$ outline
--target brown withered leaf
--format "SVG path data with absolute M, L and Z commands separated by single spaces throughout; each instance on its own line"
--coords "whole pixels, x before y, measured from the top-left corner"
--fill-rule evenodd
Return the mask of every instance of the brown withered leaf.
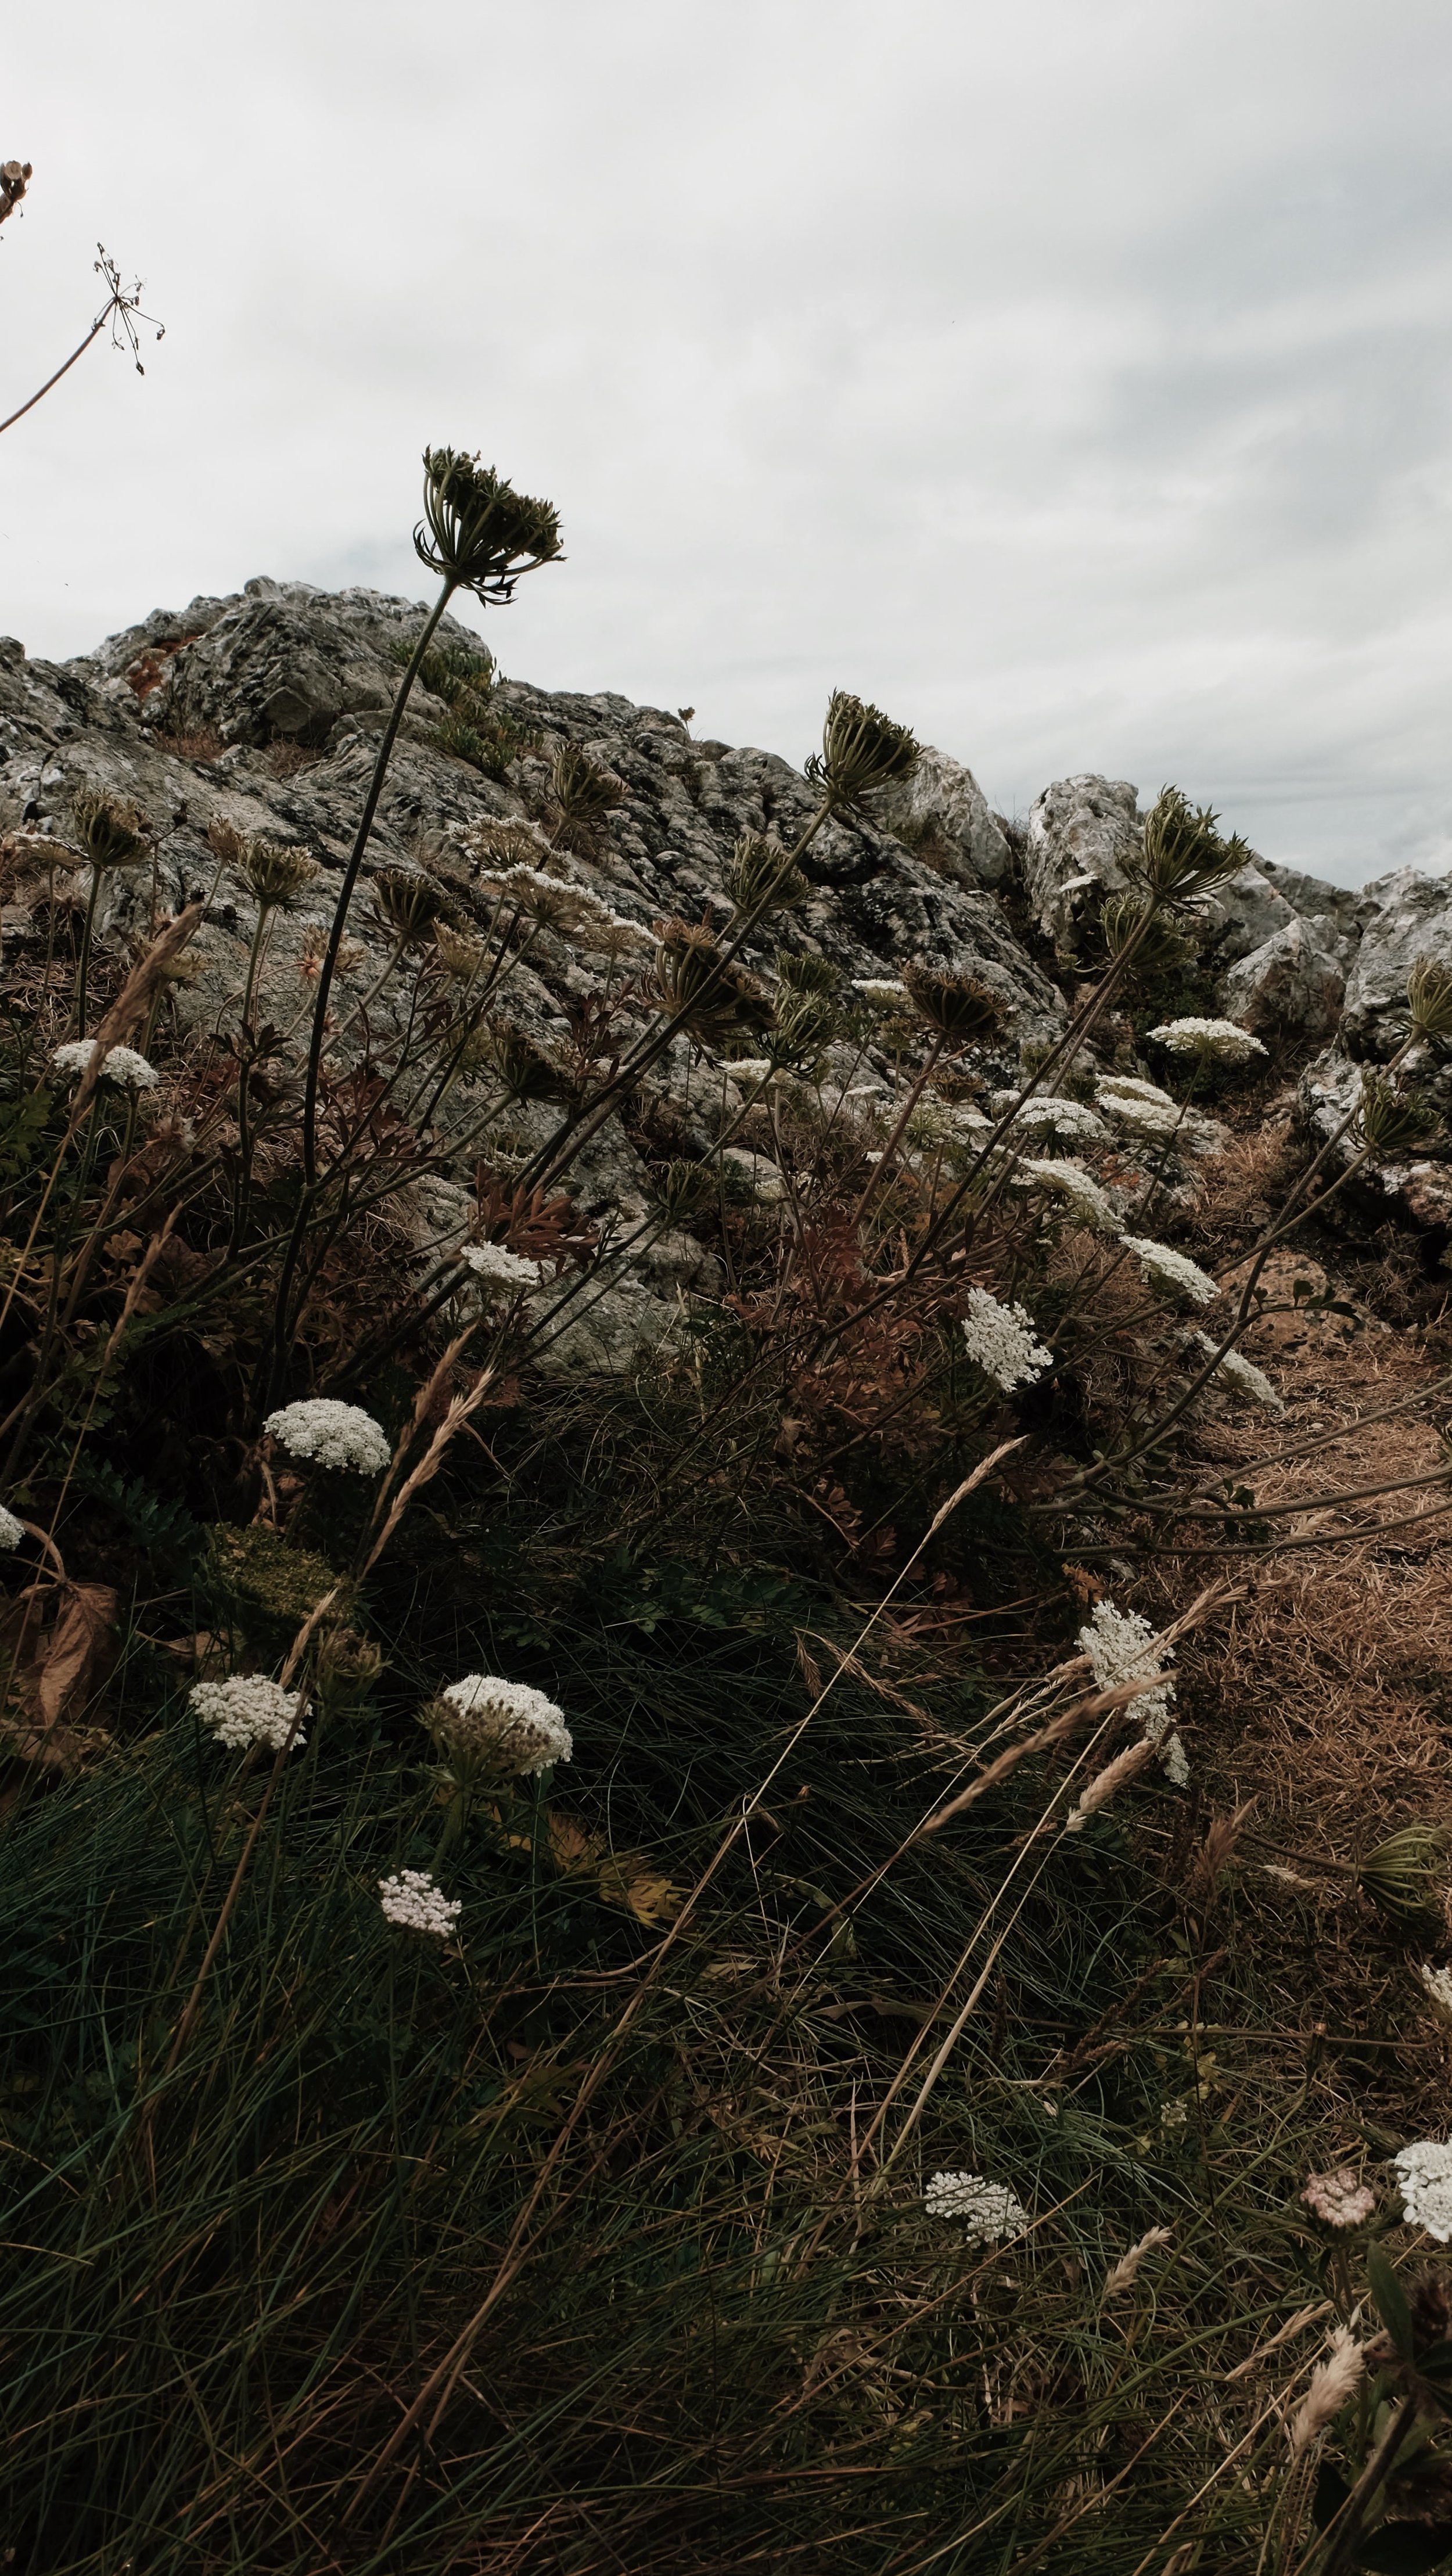
M 104 1687 L 115 1660 L 117 1592 L 108 1585 L 68 1580 L 54 1587 L 31 1586 L 14 1600 L 0 1626 L 0 1643 L 9 1647 L 12 1656 L 3 1732 L 13 1751 L 53 1768 L 74 1769 L 97 1732 L 84 1726 L 87 1713 Z

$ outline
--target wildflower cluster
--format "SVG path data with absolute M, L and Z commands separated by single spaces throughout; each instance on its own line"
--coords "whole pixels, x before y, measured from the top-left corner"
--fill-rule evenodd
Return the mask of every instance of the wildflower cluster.
M 1283 1401 L 1269 1378 L 1237 1350 L 1228 1348 L 1221 1356 L 1215 1373 L 1224 1377 L 1237 1391 L 1269 1410 L 1281 1413 L 1284 1409 Z M 1218 1345 L 1206 1334 L 1198 1331 L 1194 1337 L 1196 1344 L 1207 1357 L 1213 1354 Z
M 386 1920 L 398 1926 L 444 1939 L 450 1936 L 462 1911 L 462 1900 L 448 1899 L 427 1872 L 406 1868 L 400 1873 L 380 1880 L 381 1910 Z
M 1076 1162 L 1056 1159 L 1026 1159 L 1019 1164 L 1015 1177 L 1015 1186 L 1038 1189 L 1065 1202 L 1072 1219 L 1097 1231 L 1115 1231 L 1119 1221 L 1111 1202 L 1101 1185 Z
M 1393 2158 L 1406 2219 L 1441 2243 L 1452 2239 L 1452 2143 L 1441 2141 L 1417 2141 L 1401 2149 Z
M 1188 1016 L 1162 1024 L 1149 1033 L 1152 1040 L 1173 1053 L 1194 1055 L 1235 1066 L 1267 1053 L 1265 1046 L 1245 1029 L 1230 1020 Z
M 484 1762 L 506 1774 L 529 1777 L 572 1758 L 573 1742 L 561 1708 L 538 1689 L 493 1675 L 471 1674 L 444 1688 L 436 1708 L 435 1727 L 454 1759 L 471 1765 Z
M 1146 1276 L 1156 1283 L 1177 1291 L 1202 1305 L 1212 1302 L 1219 1293 L 1219 1284 L 1187 1256 L 1154 1240 L 1123 1235 L 1119 1239 L 1124 1248 L 1135 1256 Z
M 1345 2166 L 1329 2172 L 1310 2174 L 1300 2198 L 1324 2224 L 1339 2230 L 1349 2230 L 1366 2224 L 1376 2211 L 1375 2192 L 1361 2180 L 1354 2168 Z
M 1101 1118 L 1086 1103 L 1050 1094 L 1036 1094 L 1023 1101 L 1014 1112 L 1013 1125 L 1029 1133 L 1050 1132 L 1068 1143 L 1093 1143 L 1105 1141 L 1108 1132 Z M 997 1115 L 1003 1116 L 1013 1107 L 1015 1094 L 994 1094 L 991 1105 Z
M 267 1416 L 264 1428 L 292 1457 L 334 1469 L 373 1477 L 388 1465 L 392 1450 L 378 1421 L 363 1409 L 335 1399 L 319 1398 L 296 1401 Z
M 1174 1651 L 1164 1645 L 1148 1621 L 1136 1612 L 1122 1612 L 1107 1597 L 1095 1604 L 1090 1623 L 1079 1631 L 1078 1644 L 1087 1657 L 1098 1688 L 1102 1691 L 1157 1674 Z M 1184 1786 L 1188 1779 L 1188 1767 L 1178 1733 L 1167 1737 L 1175 1691 L 1174 1680 L 1167 1678 L 1132 1702 L 1147 1739 L 1155 1745 L 1164 1744 L 1164 1764 L 1173 1785 Z
M 105 1051 L 100 1070 L 100 1079 L 135 1093 L 156 1088 L 159 1078 L 154 1068 L 143 1055 L 126 1045 L 114 1045 Z M 81 1039 L 65 1042 L 52 1052 L 51 1062 L 59 1073 L 80 1079 L 89 1071 L 96 1053 L 97 1040 Z
M 1019 1385 L 1033 1383 L 1052 1363 L 1053 1353 L 1034 1338 L 1033 1318 L 1021 1304 L 1003 1305 L 985 1287 L 977 1286 L 969 1290 L 962 1330 L 970 1358 L 1007 1393 Z
M 293 1732 L 302 1695 L 259 1675 L 237 1675 L 220 1682 L 201 1682 L 190 1688 L 189 1703 L 199 1720 L 212 1731 L 220 1745 L 229 1750 L 244 1750 L 256 1745 L 280 1752 L 290 1739 L 295 1747 L 306 1741 L 301 1731 Z
M 0 1505 L 0 1551 L 11 1552 L 19 1545 L 24 1534 L 23 1524 L 6 1508 Z
M 514 1253 L 504 1246 L 491 1243 L 461 1245 L 460 1258 L 477 1279 L 512 1289 L 538 1288 L 544 1276 L 540 1263 Z
M 1030 2224 L 1029 2213 L 1010 2188 L 964 2170 L 946 2170 L 933 2173 L 924 2194 L 924 2207 L 928 2217 L 962 2221 L 969 2246 L 988 2244 L 1019 2233 Z

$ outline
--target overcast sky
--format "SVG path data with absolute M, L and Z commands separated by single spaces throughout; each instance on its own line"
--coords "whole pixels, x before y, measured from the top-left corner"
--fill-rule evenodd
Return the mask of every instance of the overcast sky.
M 468 445 L 562 510 L 568 562 L 535 575 L 487 630 L 509 673 L 698 710 L 696 731 L 804 756 L 833 684 L 866 693 L 975 769 L 998 807 L 1022 813 L 1047 780 L 1086 768 L 1210 799 L 1267 854 L 1355 882 L 1397 864 L 1452 861 L 1452 160 L 1452 14 L 1445 0 L 603 0 L 52 0 L 8 15 L 0 55 L 0 153 L 35 163 L 28 206 L 0 232 L 0 417 L 35 387 L 92 318 L 99 237 L 168 326 L 141 379 L 101 345 L 0 446 L 0 626 L 50 656 L 255 573 L 423 593 L 410 542 L 424 442 Z

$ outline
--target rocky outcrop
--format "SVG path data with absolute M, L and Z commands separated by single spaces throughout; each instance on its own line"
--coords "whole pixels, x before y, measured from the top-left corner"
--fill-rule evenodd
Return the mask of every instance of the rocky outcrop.
M 1130 865 L 1142 847 L 1142 823 L 1135 786 L 1090 774 L 1080 774 L 1047 787 L 1031 807 L 1024 871 L 1027 900 L 1038 927 L 1066 963 L 1077 957 L 1106 895 L 1126 890 L 1130 884 Z
M 1007 836 L 970 768 L 926 746 L 910 779 L 881 798 L 880 821 L 923 860 L 959 884 L 972 889 L 994 889 L 1006 883 L 1012 871 L 1012 850 Z
M 1231 965 L 1219 983 L 1223 1012 L 1264 1041 L 1287 1032 L 1321 1037 L 1336 1028 L 1346 982 L 1338 959 L 1317 945 L 1312 926 L 1294 914 L 1264 942 Z

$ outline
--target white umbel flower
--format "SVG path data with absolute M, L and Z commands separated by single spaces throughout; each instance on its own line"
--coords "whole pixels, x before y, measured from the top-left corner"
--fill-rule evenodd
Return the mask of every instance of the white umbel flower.
M 1135 1134 L 1152 1138 L 1171 1136 L 1185 1124 L 1185 1112 L 1166 1096 L 1150 1099 L 1126 1092 L 1107 1095 L 1102 1089 L 1097 1096 L 1099 1105 Z
M 1030 1134 L 1051 1132 L 1069 1143 L 1103 1142 L 1109 1134 L 1101 1118 L 1086 1103 L 1051 1094 L 1036 1094 L 1023 1101 L 1013 1115 L 1013 1127 Z M 993 1095 L 990 1105 L 996 1116 L 1002 1118 L 1012 1107 L 1017 1094 L 1005 1092 Z
M 157 1072 L 145 1057 L 135 1050 L 123 1045 L 113 1045 L 105 1053 L 100 1070 L 100 1079 L 136 1093 L 156 1087 L 159 1079 Z M 96 1041 L 83 1039 L 64 1043 L 53 1051 L 51 1062 L 58 1072 L 78 1079 L 89 1070 L 96 1050 Z
M 928 2217 L 962 2222 L 968 2245 L 989 2244 L 1020 2233 L 1030 2222 L 1029 2214 L 1012 2190 L 967 2171 L 946 2170 L 934 2173 L 925 2190 L 924 2205 Z
M 1122 1235 L 1119 1239 L 1124 1248 L 1133 1254 L 1150 1281 L 1178 1291 L 1200 1305 L 1209 1304 L 1220 1293 L 1218 1283 L 1187 1256 L 1152 1239 Z
M 6 1508 L 0 1505 L 0 1551 L 10 1552 L 17 1548 L 24 1535 L 23 1524 Z
M 1115 1111 L 1123 1101 L 1132 1101 L 1177 1111 L 1177 1105 L 1171 1096 L 1160 1087 L 1142 1078 L 1114 1073 L 1099 1075 L 1096 1086 L 1096 1102 Z
M 1095 1604 L 1090 1623 L 1079 1631 L 1078 1644 L 1088 1659 L 1097 1686 L 1102 1692 L 1125 1682 L 1143 1679 L 1160 1671 L 1165 1660 L 1173 1657 L 1173 1649 L 1164 1647 L 1152 1626 L 1138 1612 L 1122 1612 L 1106 1597 Z M 1159 1743 L 1168 1729 L 1176 1684 L 1168 1679 L 1130 1703 L 1151 1742 Z
M 1452 1970 L 1425 1963 L 1419 1966 L 1418 1975 L 1430 2000 L 1445 2015 L 1452 2018 Z
M 536 1688 L 488 1674 L 471 1674 L 445 1688 L 440 1696 L 441 1708 L 449 1714 L 440 1719 L 439 1730 L 454 1755 L 470 1760 L 487 1758 L 492 1764 L 516 1776 L 535 1776 L 546 1768 L 572 1759 L 573 1742 L 561 1708 Z
M 1420 2227 L 1437 2241 L 1446 2243 L 1452 2236 L 1452 2144 L 1445 2141 L 1418 2141 L 1400 2150 L 1393 2159 L 1407 2222 Z
M 297 1401 L 269 1415 L 263 1429 L 293 1457 L 333 1469 L 374 1476 L 389 1464 L 391 1447 L 379 1423 L 363 1409 L 335 1399 L 317 1398 Z
M 853 988 L 861 993 L 870 1005 L 880 1008 L 887 1008 L 906 999 L 906 985 L 898 979 L 869 977 L 852 979 Z
M 1064 1201 L 1075 1220 L 1098 1231 L 1114 1231 L 1120 1222 L 1106 1193 L 1087 1171 L 1073 1161 L 1056 1159 L 1026 1159 L 1020 1163 L 1013 1179 L 1016 1187 L 1039 1189 Z
M 970 1288 L 962 1328 L 970 1358 L 1007 1393 L 1021 1384 L 1032 1384 L 1052 1363 L 1053 1353 L 1034 1338 L 1033 1318 L 1021 1304 L 1004 1305 L 982 1286 Z
M 1285 1410 L 1283 1401 L 1270 1379 L 1237 1350 L 1232 1348 L 1224 1352 L 1218 1363 L 1216 1375 L 1223 1377 L 1240 1393 L 1269 1410 L 1279 1413 Z M 1193 1338 L 1206 1357 L 1212 1355 L 1218 1346 L 1208 1335 L 1199 1331 Z
M 400 1874 L 379 1880 L 381 1909 L 386 1920 L 401 1927 L 441 1938 L 449 1938 L 462 1911 L 462 1900 L 449 1900 L 428 1873 L 406 1868 Z
M 188 1701 L 199 1719 L 227 1750 L 244 1750 L 256 1744 L 280 1752 L 287 1743 L 299 1709 L 300 1694 L 263 1677 L 238 1675 L 220 1682 L 200 1682 L 191 1688 Z M 300 1730 L 291 1736 L 294 1748 L 306 1741 Z
M 540 1263 L 514 1253 L 504 1246 L 491 1243 L 461 1245 L 460 1257 L 479 1280 L 514 1289 L 538 1287 L 544 1277 Z
M 1264 1056 L 1268 1053 L 1263 1043 L 1237 1024 L 1229 1020 L 1187 1016 L 1162 1024 L 1150 1032 L 1150 1037 L 1173 1053 L 1203 1055 L 1221 1063 L 1242 1064 L 1254 1056 Z

